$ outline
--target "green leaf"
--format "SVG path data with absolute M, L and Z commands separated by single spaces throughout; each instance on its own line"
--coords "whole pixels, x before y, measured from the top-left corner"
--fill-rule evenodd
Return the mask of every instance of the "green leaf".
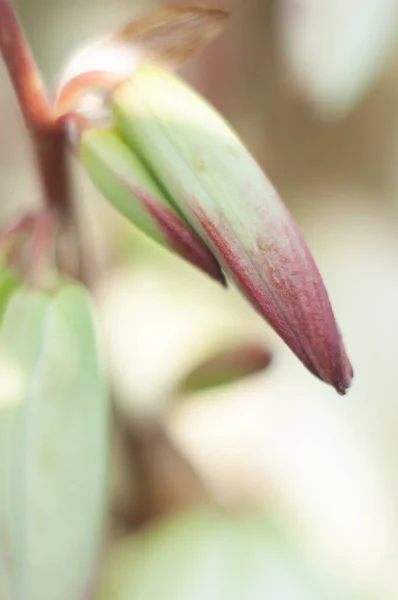
M 111 555 L 108 568 L 104 576 L 99 600 L 188 600 L 332 600 L 349 598 L 333 584 L 307 564 L 285 532 L 262 516 L 230 514 L 209 508 L 192 510 L 169 519 L 120 544 Z
M 108 407 L 106 386 L 98 350 L 90 302 L 83 288 L 68 283 L 53 295 L 26 289 L 17 292 L 8 304 L 0 332 L 0 532 L 1 557 L 9 596 L 26 600 L 76 600 L 85 598 L 94 578 L 101 540 L 107 489 Z

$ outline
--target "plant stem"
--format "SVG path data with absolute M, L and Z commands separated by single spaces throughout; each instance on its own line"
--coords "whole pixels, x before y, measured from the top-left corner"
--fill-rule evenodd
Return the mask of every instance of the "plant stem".
M 11 0 L 0 0 L 0 50 L 14 88 L 25 122 L 33 143 L 43 189 L 46 208 L 55 209 L 63 214 L 71 215 L 69 182 L 67 172 L 65 135 L 63 125 L 55 120 L 51 103 L 49 99 L 39 70 L 36 64 L 14 10 Z
M 47 126 L 51 127 L 52 123 L 51 108 L 40 74 L 31 53 L 10 0 L 0 0 L 0 48 L 7 68 L 15 90 L 26 122 L 29 128 L 39 129 Z

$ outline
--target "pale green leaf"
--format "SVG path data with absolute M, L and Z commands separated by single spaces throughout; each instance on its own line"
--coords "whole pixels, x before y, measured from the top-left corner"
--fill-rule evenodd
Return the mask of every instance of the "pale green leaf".
M 16 293 L 9 303 L 0 332 L 0 519 L 2 552 L 10 596 L 27 600 L 77 600 L 84 597 L 93 581 L 100 547 L 106 497 L 108 426 L 107 395 L 102 366 L 99 357 L 90 304 L 85 291 L 78 286 L 68 284 L 52 295 L 25 289 Z

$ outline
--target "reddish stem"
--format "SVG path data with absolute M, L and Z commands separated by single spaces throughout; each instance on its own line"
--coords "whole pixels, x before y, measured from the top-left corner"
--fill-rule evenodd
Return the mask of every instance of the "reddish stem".
M 44 193 L 45 201 L 47 206 L 56 208 L 64 213 L 68 213 L 70 209 L 69 186 L 66 164 L 66 147 L 64 130 L 60 123 L 55 120 L 52 106 L 50 102 L 39 71 L 29 47 L 10 0 L 0 0 L 0 50 L 2 55 L 19 102 L 21 110 L 34 145 Z
M 62 124 L 58 122 L 54 122 L 52 129 L 35 130 L 33 133 L 33 139 L 36 149 L 38 165 L 41 175 L 41 179 L 47 207 L 54 208 L 65 217 L 70 215 L 73 209 L 71 204 L 69 176 L 67 166 L 67 148 L 65 132 Z
M 0 49 L 21 106 L 22 111 L 29 128 L 39 129 L 52 124 L 51 106 L 46 93 L 41 77 L 12 6 L 10 0 L 0 0 Z

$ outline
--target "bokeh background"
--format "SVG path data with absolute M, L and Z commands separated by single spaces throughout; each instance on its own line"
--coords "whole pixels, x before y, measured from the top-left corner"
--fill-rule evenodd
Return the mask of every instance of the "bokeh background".
M 226 34 L 184 68 L 183 75 L 230 119 L 276 186 L 300 226 L 324 277 L 355 371 L 354 386 L 344 398 L 312 377 L 235 291 L 225 291 L 136 232 L 110 209 L 72 159 L 76 198 L 83 215 L 87 239 L 94 245 L 102 273 L 95 288 L 98 314 L 114 390 L 114 425 L 109 521 L 103 552 L 98 597 L 122 599 L 169 597 L 175 599 L 271 598 L 277 600 L 318 598 L 398 599 L 398 95 L 397 0 L 226 0 L 221 4 L 231 12 Z M 75 46 L 87 42 L 156 7 L 150 0 L 18 0 L 14 1 L 47 81 L 52 84 Z M 40 203 L 40 194 L 18 108 L 4 69 L 0 64 L 0 182 L 3 224 Z M 191 390 L 189 375 L 208 359 L 241 344 L 271 353 L 271 364 L 261 372 L 222 386 Z M 262 525 L 238 525 L 227 514 L 243 514 L 272 522 L 278 533 L 264 534 L 267 548 L 255 544 L 247 531 L 261 529 Z M 229 510 L 225 513 L 207 509 L 182 514 L 193 507 L 209 503 Z M 259 560 L 255 576 L 243 560 L 251 553 Z M 153 524 L 173 513 L 173 520 L 160 533 Z M 159 586 L 158 590 L 139 580 L 137 570 Z M 182 572 L 191 583 L 173 589 Z

